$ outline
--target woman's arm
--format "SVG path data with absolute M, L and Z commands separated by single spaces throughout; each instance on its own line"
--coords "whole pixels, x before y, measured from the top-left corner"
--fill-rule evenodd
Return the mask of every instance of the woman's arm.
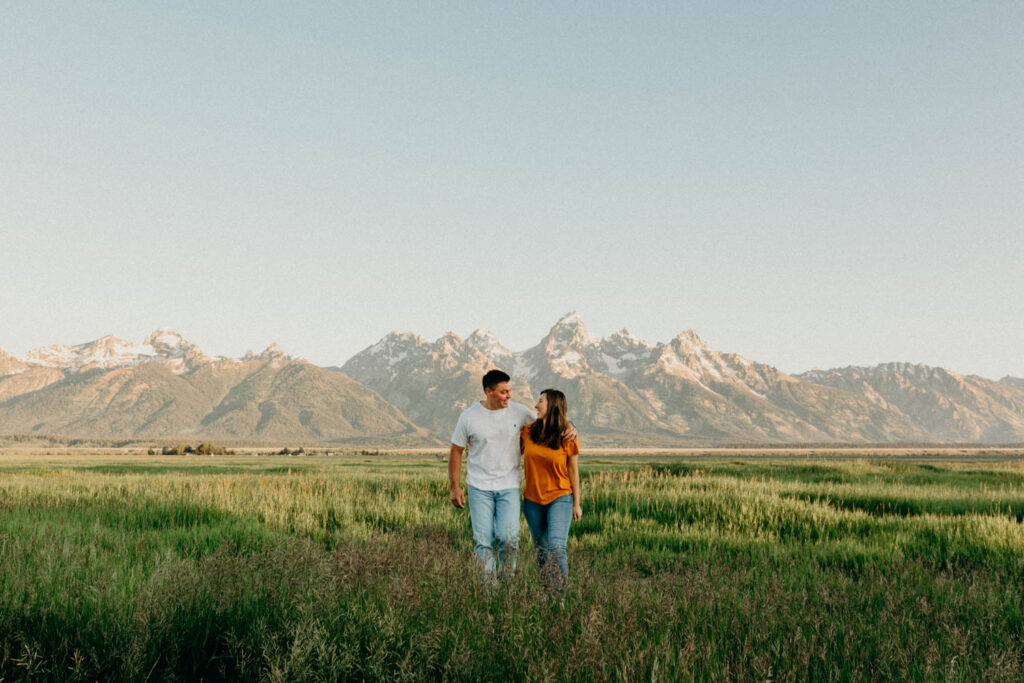
M 582 497 L 577 460 L 579 456 L 573 455 L 568 457 L 568 472 L 572 489 L 573 503 L 573 521 L 579 521 L 582 517 L 582 509 L 581 505 Z

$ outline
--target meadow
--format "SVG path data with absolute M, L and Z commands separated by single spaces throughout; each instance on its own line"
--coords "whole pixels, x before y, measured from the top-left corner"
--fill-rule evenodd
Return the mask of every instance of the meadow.
M 1024 463 L 879 460 L 780 460 L 581 458 L 585 518 L 572 526 L 569 545 L 571 588 L 565 603 L 550 599 L 541 588 L 524 522 L 517 573 L 490 592 L 479 583 L 472 559 L 468 514 L 447 504 L 446 464 L 435 457 L 150 457 L 0 456 L 0 680 L 611 680 L 1024 680 Z

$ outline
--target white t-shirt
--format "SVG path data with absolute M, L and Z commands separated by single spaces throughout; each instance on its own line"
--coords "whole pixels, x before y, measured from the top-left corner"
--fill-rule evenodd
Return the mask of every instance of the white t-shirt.
M 451 438 L 453 444 L 467 449 L 467 483 L 475 488 L 492 491 L 519 488 L 522 478 L 520 451 L 520 433 L 523 427 L 535 419 L 533 412 L 525 405 L 512 402 L 505 408 L 492 410 L 477 402 L 462 412 Z

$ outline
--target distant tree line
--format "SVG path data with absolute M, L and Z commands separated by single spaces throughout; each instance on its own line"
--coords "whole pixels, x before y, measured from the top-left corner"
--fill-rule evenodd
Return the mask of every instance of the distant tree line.
M 234 455 L 235 451 L 208 443 L 202 443 L 194 447 L 190 445 L 179 444 L 172 446 L 167 446 L 163 447 L 160 454 L 165 455 Z M 155 449 L 151 448 L 147 451 L 149 455 L 157 455 Z

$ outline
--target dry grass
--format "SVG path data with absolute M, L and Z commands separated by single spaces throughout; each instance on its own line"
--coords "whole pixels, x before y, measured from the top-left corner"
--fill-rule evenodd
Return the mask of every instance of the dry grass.
M 837 463 L 657 462 L 635 466 L 593 458 L 584 470 L 586 515 L 570 536 L 571 592 L 564 607 L 552 602 L 538 586 L 524 524 L 519 573 L 490 594 L 474 579 L 467 516 L 445 505 L 444 465 L 431 458 L 51 458 L 0 459 L 0 676 L 5 679 L 90 680 L 518 679 L 523 680 L 810 680 L 1021 680 L 1024 676 L 1024 589 L 1024 533 L 1018 520 L 1024 508 L 1024 470 L 1018 463 L 934 465 L 862 461 Z

